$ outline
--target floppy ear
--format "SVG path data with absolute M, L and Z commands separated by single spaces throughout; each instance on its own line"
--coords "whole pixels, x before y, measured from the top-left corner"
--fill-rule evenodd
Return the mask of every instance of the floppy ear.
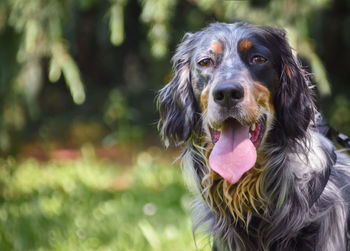
M 286 31 L 274 28 L 265 28 L 273 37 L 275 48 L 279 50 L 278 53 L 280 56 L 279 61 L 280 80 L 274 98 L 274 104 L 276 120 L 275 126 L 279 128 L 280 132 L 283 136 L 280 140 L 284 140 L 287 143 L 299 139 L 303 140 L 305 137 L 306 131 L 310 123 L 314 118 L 315 109 L 313 99 L 313 94 L 310 85 L 310 81 L 307 72 L 303 70 L 297 58 L 293 56 L 292 51 L 286 39 L 285 32 Z
M 158 98 L 158 107 L 160 114 L 159 126 L 161 135 L 166 146 L 167 146 L 171 143 L 179 145 L 185 142 L 191 135 L 200 117 L 191 84 L 190 58 L 192 52 L 195 47 L 195 35 L 191 34 L 186 34 L 182 43 L 179 45 L 173 58 L 172 58 L 174 73 L 172 80 L 163 88 L 159 91 Z

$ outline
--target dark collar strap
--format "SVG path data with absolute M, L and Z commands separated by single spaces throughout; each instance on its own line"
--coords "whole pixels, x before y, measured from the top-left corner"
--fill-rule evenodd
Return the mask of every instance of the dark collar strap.
M 349 137 L 344 134 L 341 133 L 335 129 L 333 127 L 329 126 L 327 122 L 323 120 L 317 120 L 316 123 L 317 130 L 323 135 L 333 142 L 335 138 L 338 143 L 344 147 L 350 147 L 350 141 Z M 319 198 L 323 192 L 327 184 L 332 171 L 332 167 L 335 162 L 336 164 L 337 156 L 334 150 L 333 149 L 332 156 L 329 157 L 332 159 L 332 163 L 330 163 L 325 171 L 324 176 L 321 180 L 321 185 L 319 189 L 316 189 L 316 192 L 311 196 L 311 200 L 310 207 L 310 209 L 313 205 Z
M 325 136 L 332 141 L 335 139 L 340 145 L 346 148 L 350 148 L 350 138 L 346 135 L 340 132 L 339 131 L 332 127 L 324 120 L 317 119 L 316 122 L 316 126 L 319 132 Z
M 332 170 L 331 166 L 328 166 L 325 171 L 323 178 L 321 178 L 321 184 L 320 188 L 316 189 L 314 193 L 311 196 L 310 205 L 310 209 L 313 205 L 319 198 L 323 192 L 328 182 L 329 178 L 331 174 L 331 170 Z

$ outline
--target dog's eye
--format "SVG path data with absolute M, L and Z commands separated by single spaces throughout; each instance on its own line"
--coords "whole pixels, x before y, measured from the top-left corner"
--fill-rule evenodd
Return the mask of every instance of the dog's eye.
M 262 64 L 266 62 L 267 60 L 267 59 L 261 56 L 253 56 L 251 60 L 251 63 L 254 64 Z
M 212 65 L 213 63 L 212 59 L 208 58 L 206 58 L 198 62 L 199 65 L 203 67 L 206 67 Z

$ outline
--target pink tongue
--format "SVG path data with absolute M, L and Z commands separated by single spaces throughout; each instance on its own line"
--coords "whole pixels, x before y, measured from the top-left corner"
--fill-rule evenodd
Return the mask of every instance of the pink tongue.
M 209 163 L 212 169 L 216 172 L 226 180 L 232 184 L 236 183 L 240 179 L 243 174 L 253 167 L 256 161 L 257 156 L 256 149 L 252 142 L 249 138 L 249 127 L 244 127 L 237 122 L 238 121 L 230 120 L 225 123 L 219 139 L 216 143 L 209 157 Z

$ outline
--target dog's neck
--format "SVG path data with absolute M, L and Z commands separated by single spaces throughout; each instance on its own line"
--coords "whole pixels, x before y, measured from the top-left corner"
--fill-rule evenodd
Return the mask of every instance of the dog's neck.
M 215 222 L 211 223 L 210 231 L 220 235 L 220 239 L 226 239 L 230 242 L 229 238 L 233 238 L 238 227 L 244 232 L 249 232 L 249 236 L 259 235 L 266 239 L 265 243 L 272 242 L 280 235 L 290 236 L 301 229 L 297 222 L 308 222 L 307 218 L 309 214 L 310 209 L 322 192 L 329 177 L 327 167 L 331 167 L 335 162 L 335 155 L 331 143 L 321 137 L 310 137 L 309 146 L 300 145 L 301 149 L 294 152 L 281 148 L 266 145 L 265 151 L 259 151 L 260 155 L 256 166 L 246 173 L 237 184 L 231 185 L 210 169 L 206 160 L 205 148 L 192 144 L 190 154 L 197 153 L 195 158 L 193 154 L 190 159 L 198 160 L 191 164 L 198 177 L 202 182 L 198 184 L 200 192 L 215 218 Z M 280 231 L 287 223 L 290 227 L 289 232 Z M 309 129 L 308 134 L 317 133 Z M 301 216 L 306 218 L 298 221 Z M 234 225 L 236 230 L 231 229 Z M 296 207 L 298 210 L 290 209 Z M 198 161 L 201 155 L 202 160 Z M 297 220 L 294 223 L 291 219 Z

